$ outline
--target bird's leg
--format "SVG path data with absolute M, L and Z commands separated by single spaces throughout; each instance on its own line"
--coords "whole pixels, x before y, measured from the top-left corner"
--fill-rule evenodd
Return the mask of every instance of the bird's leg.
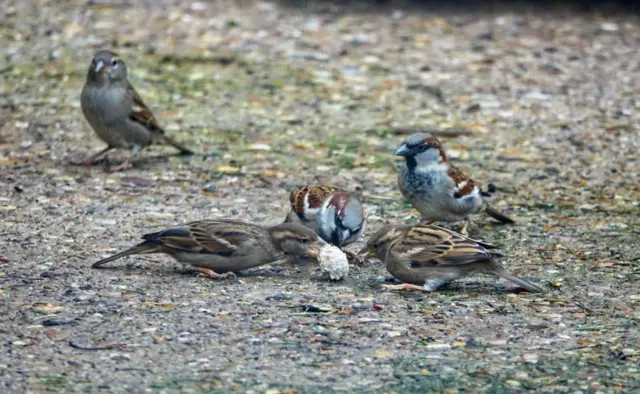
M 110 171 L 113 172 L 123 171 L 128 169 L 132 167 L 132 160 L 137 157 L 142 148 L 139 146 L 135 145 L 132 150 L 131 154 L 125 161 L 118 165 L 110 168 Z
M 403 283 L 405 284 L 393 285 L 381 285 L 382 288 L 388 290 L 411 290 L 424 291 L 424 288 L 421 286 L 411 284 Z
M 205 276 L 209 277 L 213 279 L 222 279 L 229 278 L 229 277 L 233 278 L 237 275 L 230 271 L 223 274 L 219 274 L 210 269 L 201 267 L 192 267 L 194 271 L 195 271 Z
M 103 159 L 106 154 L 111 150 L 113 149 L 111 146 L 107 146 L 107 147 L 100 151 L 96 153 L 91 155 L 85 159 L 80 161 L 72 161 L 72 164 L 81 164 L 86 166 L 90 166 Z
M 132 159 L 128 158 L 120 164 L 116 166 L 110 167 L 109 170 L 111 172 L 117 172 L 126 170 L 132 167 L 131 160 Z
M 469 220 L 465 220 L 463 225 L 459 232 L 461 232 L 459 233 L 466 236 L 468 235 L 468 231 L 467 229 L 470 222 Z

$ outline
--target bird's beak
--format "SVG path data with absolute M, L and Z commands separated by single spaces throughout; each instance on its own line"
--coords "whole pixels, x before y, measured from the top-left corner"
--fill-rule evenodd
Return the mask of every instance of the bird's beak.
M 94 69 L 97 74 L 98 71 L 99 73 L 102 68 L 103 70 L 104 64 L 105 66 L 104 61 L 100 60 L 96 62 L 95 69 Z
M 405 156 L 410 152 L 406 144 L 402 144 L 397 150 L 394 154 L 395 155 L 401 156 Z
M 357 254 L 359 256 L 367 258 L 371 258 L 376 257 L 375 252 L 374 250 L 369 248 L 366 244 Z
M 335 229 L 332 234 L 331 239 L 331 240 L 334 245 L 339 246 L 343 245 L 344 241 L 348 239 L 351 235 L 351 231 L 347 229 L 342 230 L 342 231 L 339 229 Z
M 308 248 L 306 253 L 308 257 L 310 257 L 314 259 L 317 259 L 319 255 L 320 251 L 325 244 L 325 242 L 320 240 L 311 243 Z

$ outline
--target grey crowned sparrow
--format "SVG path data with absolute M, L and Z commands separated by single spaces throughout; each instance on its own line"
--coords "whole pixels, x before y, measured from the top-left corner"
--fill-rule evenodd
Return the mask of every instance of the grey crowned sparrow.
M 431 222 L 438 221 L 452 222 L 457 221 L 466 221 L 461 231 L 464 235 L 472 215 L 483 211 L 502 223 L 515 223 L 512 219 L 488 205 L 484 198 L 490 195 L 484 191 L 470 178 L 465 175 L 448 160 L 442 145 L 437 139 L 429 134 L 413 134 L 406 139 L 394 154 L 405 157 L 405 164 L 398 174 L 398 185 L 403 195 L 415 209 L 419 211 L 423 218 Z

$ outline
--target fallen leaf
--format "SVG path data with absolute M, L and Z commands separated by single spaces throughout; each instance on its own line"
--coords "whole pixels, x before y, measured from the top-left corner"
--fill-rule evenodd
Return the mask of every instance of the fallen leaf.
M 311 148 L 312 148 L 313 145 L 311 143 L 305 142 L 298 142 L 293 144 L 293 147 L 299 149 L 307 150 Z
M 575 318 L 583 318 L 587 315 L 585 313 L 581 312 L 575 312 L 577 313 L 573 313 L 571 316 Z
M 486 343 L 491 346 L 503 346 L 507 344 L 507 340 L 505 339 L 497 339 L 489 341 Z
M 237 174 L 241 173 L 241 168 L 237 167 L 222 165 L 224 166 L 219 166 L 217 167 L 217 171 L 224 174 Z
M 271 146 L 266 144 L 256 143 L 258 144 L 253 144 L 249 146 L 249 150 L 256 151 L 268 151 L 272 150 Z
M 218 295 L 216 294 L 218 293 L 206 292 L 202 292 L 198 294 L 200 295 L 198 296 L 205 297 L 210 297 Z
M 374 352 L 374 357 L 379 358 L 386 358 L 390 356 L 390 352 L 383 350 L 379 349 Z
M 61 333 L 59 330 L 55 329 L 50 329 L 45 331 L 45 334 L 49 339 L 53 340 L 58 339 L 61 337 Z
M 133 291 L 125 291 L 121 293 L 122 298 L 123 297 L 135 297 L 141 294 L 137 293 L 139 292 Z
M 466 342 L 464 341 L 455 341 L 451 343 L 451 346 L 454 347 L 458 347 L 465 346 L 466 344 Z
M 283 178 L 285 175 L 285 173 L 281 171 L 273 170 L 269 170 L 268 172 L 267 170 L 264 174 L 265 177 L 272 177 Z
M 515 387 L 520 387 L 520 383 L 518 381 L 512 380 L 506 380 L 505 383 L 510 386 Z
M 175 309 L 177 307 L 173 304 L 167 303 L 146 302 L 145 302 L 142 302 L 140 305 L 145 308 L 156 308 L 165 311 L 170 311 Z
M 58 306 L 49 304 L 37 303 L 38 304 L 34 304 L 34 308 L 38 311 L 43 312 L 53 312 L 57 311 L 61 309 L 61 306 Z
M 391 338 L 397 337 L 403 334 L 400 333 L 402 332 L 396 331 L 389 331 L 388 333 L 387 331 L 387 336 Z

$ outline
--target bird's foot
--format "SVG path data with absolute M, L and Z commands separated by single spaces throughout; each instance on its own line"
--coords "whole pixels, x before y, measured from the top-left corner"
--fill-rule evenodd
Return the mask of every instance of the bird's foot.
M 424 291 L 424 288 L 421 286 L 411 284 L 403 283 L 405 284 L 393 285 L 381 285 L 382 288 L 388 290 L 392 291 L 395 290 L 409 290 Z
M 120 164 L 116 166 L 112 166 L 109 168 L 109 172 L 117 172 L 124 171 L 130 168 L 132 168 L 132 164 L 130 159 L 126 159 L 125 161 Z
M 231 271 L 221 274 L 217 273 L 210 269 L 201 267 L 192 267 L 194 271 L 195 271 L 203 275 L 213 279 L 219 279 L 234 278 L 237 276 L 232 272 Z
M 84 158 L 70 158 L 69 160 L 70 164 L 74 165 L 78 165 L 91 166 L 105 159 L 106 155 L 112 148 L 108 146 L 102 150 L 88 157 Z
M 459 232 L 461 232 L 459 233 L 465 236 L 468 236 L 468 228 L 470 221 L 466 220 L 468 221 L 465 221 L 462 227 Z

